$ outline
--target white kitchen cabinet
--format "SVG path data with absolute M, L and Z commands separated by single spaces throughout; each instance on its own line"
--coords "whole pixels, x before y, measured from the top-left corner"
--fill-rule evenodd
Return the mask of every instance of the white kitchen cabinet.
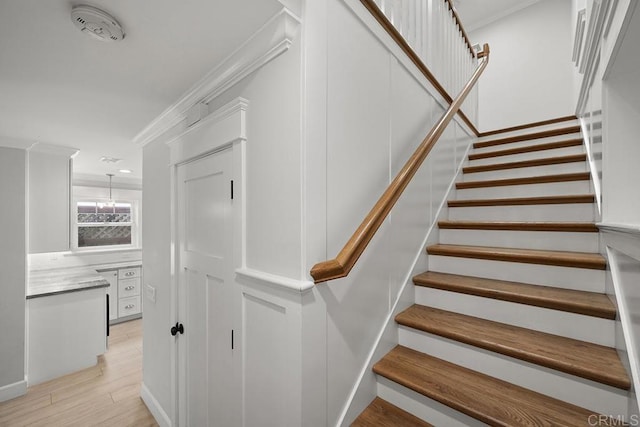
M 29 254 L 38 253 L 66 251 L 70 249 L 70 215 L 71 193 L 72 159 L 79 151 L 70 148 L 37 143 L 28 150 L 28 174 L 29 182 L 28 186 L 29 200 L 28 220 L 29 230 Z
M 142 272 L 140 266 L 113 269 L 100 269 L 96 270 L 109 282 L 110 286 L 107 291 L 109 295 L 109 315 L 110 323 L 112 324 L 141 317 L 142 310 L 141 289 L 142 284 L 141 280 Z

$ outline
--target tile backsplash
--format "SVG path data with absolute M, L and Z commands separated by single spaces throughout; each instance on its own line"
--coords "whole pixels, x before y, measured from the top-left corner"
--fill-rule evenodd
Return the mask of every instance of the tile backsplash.
M 70 252 L 72 251 L 32 254 L 28 254 L 28 260 L 29 270 L 42 270 L 86 266 L 100 266 L 117 263 L 141 261 L 142 257 L 142 249 L 120 249 L 118 250 L 84 251 Z

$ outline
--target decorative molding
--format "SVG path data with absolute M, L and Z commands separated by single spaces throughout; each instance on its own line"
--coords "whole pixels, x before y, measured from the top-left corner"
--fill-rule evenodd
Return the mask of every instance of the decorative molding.
M 232 145 L 235 141 L 246 141 L 246 113 L 250 101 L 239 97 L 222 106 L 189 128 L 184 130 L 166 142 L 171 151 L 170 161 L 173 166 Z
M 581 85 L 576 110 L 576 115 L 581 116 L 588 100 L 589 96 L 589 92 L 594 80 L 599 63 L 600 57 L 599 53 L 602 42 L 603 33 L 607 16 L 616 12 L 610 10 L 610 0 L 594 0 L 588 13 L 588 19 L 586 37 L 578 63 L 578 69 L 579 73 L 584 74 Z
M 26 150 L 30 152 L 35 152 L 47 154 L 58 155 L 73 158 L 79 153 L 79 150 L 75 148 L 55 145 L 36 142 Z
M 582 9 L 577 13 L 577 18 L 574 36 L 574 43 L 572 59 L 575 63 L 577 67 L 581 56 L 584 37 L 584 32 L 586 21 L 586 9 Z
M 155 419 L 161 427 L 172 427 L 171 419 L 150 391 L 144 382 L 143 382 L 141 386 L 141 397 L 143 401 Z
M 314 287 L 314 283 L 312 281 L 300 280 L 290 278 L 257 270 L 246 268 L 235 269 L 236 274 L 242 278 L 260 282 L 267 285 L 285 289 L 289 291 L 293 291 L 301 293 L 304 293 L 310 290 Z
M 297 33 L 300 23 L 300 19 L 290 12 L 286 7 L 279 12 L 229 56 L 190 89 L 176 102 L 161 114 L 133 138 L 134 143 L 143 146 L 155 139 L 182 121 L 186 119 L 188 112 L 195 106 L 202 103 L 207 104 L 222 93 L 246 77 L 288 50 L 292 44 Z
M 618 6 L 618 1 L 620 0 L 611 0 L 611 5 L 609 9 L 605 25 L 603 32 L 603 36 L 606 38 L 608 36 L 614 16 Z
M 2 402 L 27 394 L 27 383 L 26 379 L 21 381 L 0 387 L 0 402 Z

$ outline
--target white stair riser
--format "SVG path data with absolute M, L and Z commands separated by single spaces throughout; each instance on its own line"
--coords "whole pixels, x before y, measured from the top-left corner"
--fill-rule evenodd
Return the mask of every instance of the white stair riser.
M 590 180 L 582 180 L 580 181 L 554 182 L 548 183 L 486 187 L 462 189 L 456 189 L 456 199 L 477 199 L 496 198 L 519 197 L 530 197 L 560 195 L 570 195 L 587 194 L 592 193 Z
M 505 138 L 509 137 L 532 134 L 554 129 L 559 129 L 571 127 L 579 125 L 579 121 L 574 119 L 566 121 L 542 126 L 538 126 L 510 132 L 506 132 L 478 138 L 478 141 L 481 142 L 485 141 Z
M 488 425 L 479 421 L 436 401 L 402 386 L 383 377 L 378 376 L 377 389 L 378 396 L 394 405 L 435 426 L 458 427 L 483 427 Z
M 506 221 L 541 221 L 560 222 L 564 221 L 591 222 L 595 221 L 595 206 L 591 203 L 579 203 L 575 204 L 526 205 L 489 206 L 459 207 L 449 207 L 449 220 Z
M 582 378 L 489 351 L 434 335 L 425 333 L 409 328 L 400 327 L 399 334 L 400 344 L 447 361 L 555 398 L 564 401 L 601 413 L 627 415 L 627 392 L 622 390 Z
M 463 181 L 472 181 L 517 178 L 521 178 L 531 176 L 538 176 L 559 174 L 568 173 L 576 173 L 588 171 L 587 163 L 583 161 L 581 162 L 575 162 L 559 164 L 509 169 L 481 172 L 463 174 Z
M 611 347 L 615 347 L 615 322 L 612 320 L 521 304 L 430 288 L 416 286 L 416 303 L 422 305 L 525 328 Z
M 520 141 L 490 146 L 477 148 L 473 148 L 473 153 L 480 153 L 490 151 L 523 147 L 540 144 L 562 141 L 580 139 L 582 138 L 580 132 L 571 134 L 549 137 L 534 139 L 532 140 Z
M 439 243 L 446 244 L 481 246 L 489 246 L 513 248 L 568 251 L 587 252 L 599 252 L 599 233 L 565 232 L 535 231 L 497 230 L 442 229 L 440 229 Z
M 469 160 L 469 166 L 473 166 L 486 165 L 500 163 L 513 162 L 544 158 L 580 154 L 584 153 L 584 146 L 572 146 L 570 147 L 566 147 L 549 149 L 515 154 L 505 155 Z
M 428 265 L 430 271 L 501 280 L 551 286 L 561 288 L 603 293 L 605 292 L 605 279 L 604 271 L 569 267 L 543 265 L 456 257 L 435 255 L 428 255 Z

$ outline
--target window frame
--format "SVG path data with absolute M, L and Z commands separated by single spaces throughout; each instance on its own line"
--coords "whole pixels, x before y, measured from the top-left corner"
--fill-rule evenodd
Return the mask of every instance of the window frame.
M 83 202 L 88 202 L 100 204 L 109 202 L 108 198 L 92 197 L 74 196 L 72 205 L 71 236 L 70 240 L 71 246 L 71 250 L 75 252 L 90 252 L 118 250 L 140 249 L 139 201 L 140 200 L 119 198 L 114 200 L 115 203 L 127 203 L 131 205 L 131 222 L 90 223 L 78 223 L 78 203 Z M 84 227 L 103 227 L 105 226 L 131 226 L 131 244 L 109 245 L 78 247 L 79 228 Z

